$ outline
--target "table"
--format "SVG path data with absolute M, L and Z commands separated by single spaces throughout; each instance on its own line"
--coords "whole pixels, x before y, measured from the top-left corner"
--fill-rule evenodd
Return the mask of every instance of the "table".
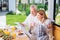
M 22 35 L 24 36 L 17 37 L 14 39 L 12 40 L 29 40 L 29 39 L 26 35 Z

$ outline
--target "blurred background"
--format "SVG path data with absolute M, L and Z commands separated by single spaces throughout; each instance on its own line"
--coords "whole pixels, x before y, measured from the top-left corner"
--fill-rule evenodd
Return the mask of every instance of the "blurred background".
M 15 25 L 14 22 L 23 22 L 29 14 L 30 12 L 30 5 L 36 5 L 38 10 L 41 8 L 45 9 L 46 13 L 47 16 L 48 14 L 48 0 L 0 0 L 0 13 L 3 14 L 1 15 L 6 14 L 6 23 L 9 25 Z M 55 17 L 55 23 L 59 25 L 60 25 L 60 0 L 56 0 L 56 2 L 55 7 L 56 5 L 55 9 L 56 7 L 55 13 L 54 19 Z M 54 15 L 54 14 L 53 13 L 53 15 Z M 4 18 L 3 17 L 3 19 L 4 19 Z

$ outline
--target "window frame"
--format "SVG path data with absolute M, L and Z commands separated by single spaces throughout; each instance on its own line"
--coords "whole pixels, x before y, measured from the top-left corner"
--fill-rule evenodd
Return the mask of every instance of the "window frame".
M 54 23 L 53 24 L 59 27 L 60 27 L 60 25 L 56 24 L 55 21 L 55 15 L 56 11 L 55 13 L 56 7 L 56 0 L 54 0 L 54 6 L 52 7 L 54 7 L 53 11 L 53 15 Z

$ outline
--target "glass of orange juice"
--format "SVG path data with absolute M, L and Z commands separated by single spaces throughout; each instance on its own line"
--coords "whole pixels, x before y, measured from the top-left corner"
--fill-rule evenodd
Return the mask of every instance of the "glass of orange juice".
M 16 27 L 12 26 L 11 30 L 14 31 L 16 30 Z
M 10 32 L 8 30 L 4 30 L 4 32 L 6 35 L 10 35 Z
M 14 32 L 12 32 L 11 35 L 13 38 L 16 38 L 16 33 Z

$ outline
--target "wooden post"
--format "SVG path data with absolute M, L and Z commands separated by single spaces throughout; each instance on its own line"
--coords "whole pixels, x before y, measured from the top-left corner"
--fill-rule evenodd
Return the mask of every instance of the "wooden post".
M 49 17 L 52 21 L 53 19 L 53 14 L 54 4 L 54 0 L 48 0 L 48 19 Z

